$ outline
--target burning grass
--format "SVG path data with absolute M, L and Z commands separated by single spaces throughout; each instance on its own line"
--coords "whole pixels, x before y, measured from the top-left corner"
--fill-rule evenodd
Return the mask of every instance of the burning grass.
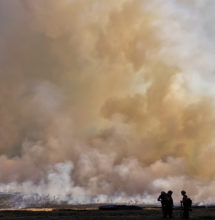
M 66 219 L 81 220 L 137 220 L 148 219 L 152 220 L 161 218 L 161 212 L 160 208 L 142 208 L 142 210 L 117 210 L 103 211 L 90 207 L 83 207 L 74 207 L 69 209 L 67 208 L 63 209 L 63 208 L 59 209 L 53 208 L 41 208 L 19 209 L 2 209 L 0 212 L 0 218 L 13 220 L 27 220 L 31 220 L 38 219 L 42 220 L 53 219 L 58 220 L 56 219 L 61 219 L 68 220 Z M 195 207 L 191 214 L 191 219 L 215 219 L 215 208 Z M 181 219 L 180 215 L 181 211 L 180 208 L 174 209 L 174 219 Z

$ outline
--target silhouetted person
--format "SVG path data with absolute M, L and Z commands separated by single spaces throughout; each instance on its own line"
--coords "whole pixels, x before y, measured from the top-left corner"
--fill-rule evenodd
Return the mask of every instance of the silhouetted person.
M 167 216 L 167 205 L 168 197 L 167 192 L 166 194 L 163 190 L 157 200 L 161 202 L 162 210 L 163 217 L 166 218 Z
M 172 218 L 173 207 L 174 205 L 172 195 L 173 193 L 170 189 L 167 194 L 167 201 L 166 208 L 167 216 L 170 218 Z
M 189 198 L 188 197 L 186 194 L 186 193 L 183 189 L 181 192 L 182 197 L 183 196 L 182 198 L 181 205 L 183 208 L 183 217 L 185 218 L 189 218 L 189 211 L 191 208 L 192 204 L 192 200 Z

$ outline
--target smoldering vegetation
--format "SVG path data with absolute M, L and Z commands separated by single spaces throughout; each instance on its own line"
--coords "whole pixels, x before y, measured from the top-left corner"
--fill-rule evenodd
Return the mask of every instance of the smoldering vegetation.
M 160 190 L 173 190 L 175 199 L 179 200 L 178 192 L 182 189 L 186 189 L 195 202 L 213 203 L 215 198 L 214 189 L 215 184 L 214 173 L 214 141 L 215 121 L 213 96 L 196 90 L 199 84 L 188 79 L 193 74 L 203 76 L 195 71 L 196 65 L 204 74 L 206 82 L 210 81 L 210 72 L 214 68 L 207 63 L 213 52 L 207 50 L 209 46 L 201 42 L 206 38 L 198 36 L 199 32 L 195 28 L 198 17 L 208 9 L 208 4 L 194 3 L 194 12 L 188 3 L 180 1 L 161 3 L 161 1 L 125 0 L 61 0 L 34 1 L 16 0 L 11 1 L 3 0 L 0 3 L 0 26 L 1 30 L 0 45 L 0 165 L 0 190 L 4 192 L 19 192 L 30 195 L 35 193 L 41 196 L 49 195 L 53 198 L 70 203 L 122 202 L 145 203 L 154 203 Z M 189 18 L 185 24 L 181 15 L 185 15 Z M 175 12 L 174 18 L 169 7 Z M 205 15 L 209 22 L 212 19 Z M 197 22 L 203 27 L 203 22 Z
M 154 208 L 144 208 L 138 211 L 131 211 L 127 210 L 121 211 L 110 211 L 88 210 L 83 208 L 78 210 L 73 209 L 67 209 L 63 210 L 61 209 L 57 209 L 50 211 L 44 211 L 40 210 L 36 211 L 26 210 L 0 211 L 0 217 L 6 219 L 10 219 L 14 220 L 19 219 L 41 219 L 64 219 L 85 220 L 108 220 L 112 219 L 117 220 L 123 219 L 127 220 L 134 219 L 134 220 L 147 219 L 153 220 L 154 219 L 161 219 L 161 210 Z M 194 208 L 190 219 L 214 219 L 215 212 L 215 208 Z M 182 219 L 180 216 L 180 209 L 175 209 L 174 212 L 174 219 Z

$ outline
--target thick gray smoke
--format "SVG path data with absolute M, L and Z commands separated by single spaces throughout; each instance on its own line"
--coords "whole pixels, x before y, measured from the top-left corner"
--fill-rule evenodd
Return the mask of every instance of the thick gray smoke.
M 20 192 L 26 195 L 34 193 L 43 196 L 47 194 L 59 201 L 68 201 L 68 203 L 115 202 L 140 203 L 155 203 L 158 193 L 162 190 L 175 190 L 174 199 L 179 199 L 181 189 L 187 190 L 195 202 L 214 203 L 214 160 L 215 152 L 214 145 L 215 117 L 214 98 L 215 92 L 211 84 L 215 67 L 213 63 L 214 51 L 213 40 L 215 36 L 213 21 L 215 3 L 209 0 L 201 1 L 192 1 L 192 5 L 186 1 L 134 0 L 39 0 L 35 1 L 19 0 L 0 0 L 0 7 L 0 140 L 0 192 Z

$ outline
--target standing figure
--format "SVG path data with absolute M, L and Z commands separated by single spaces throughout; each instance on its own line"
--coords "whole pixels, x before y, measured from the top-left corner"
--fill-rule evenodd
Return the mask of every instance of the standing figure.
M 186 193 L 183 189 L 181 192 L 182 197 L 183 196 L 182 198 L 181 205 L 183 208 L 183 217 L 187 219 L 189 218 L 189 212 L 191 208 L 192 204 L 192 200 L 189 198 L 188 197 L 186 194 Z
M 167 194 L 167 203 L 166 207 L 167 211 L 167 216 L 170 218 L 172 218 L 173 208 L 174 205 L 172 195 L 173 193 L 170 189 Z
M 157 200 L 161 202 L 162 210 L 163 217 L 166 218 L 167 214 L 167 203 L 168 197 L 167 192 L 166 194 L 163 190 Z

